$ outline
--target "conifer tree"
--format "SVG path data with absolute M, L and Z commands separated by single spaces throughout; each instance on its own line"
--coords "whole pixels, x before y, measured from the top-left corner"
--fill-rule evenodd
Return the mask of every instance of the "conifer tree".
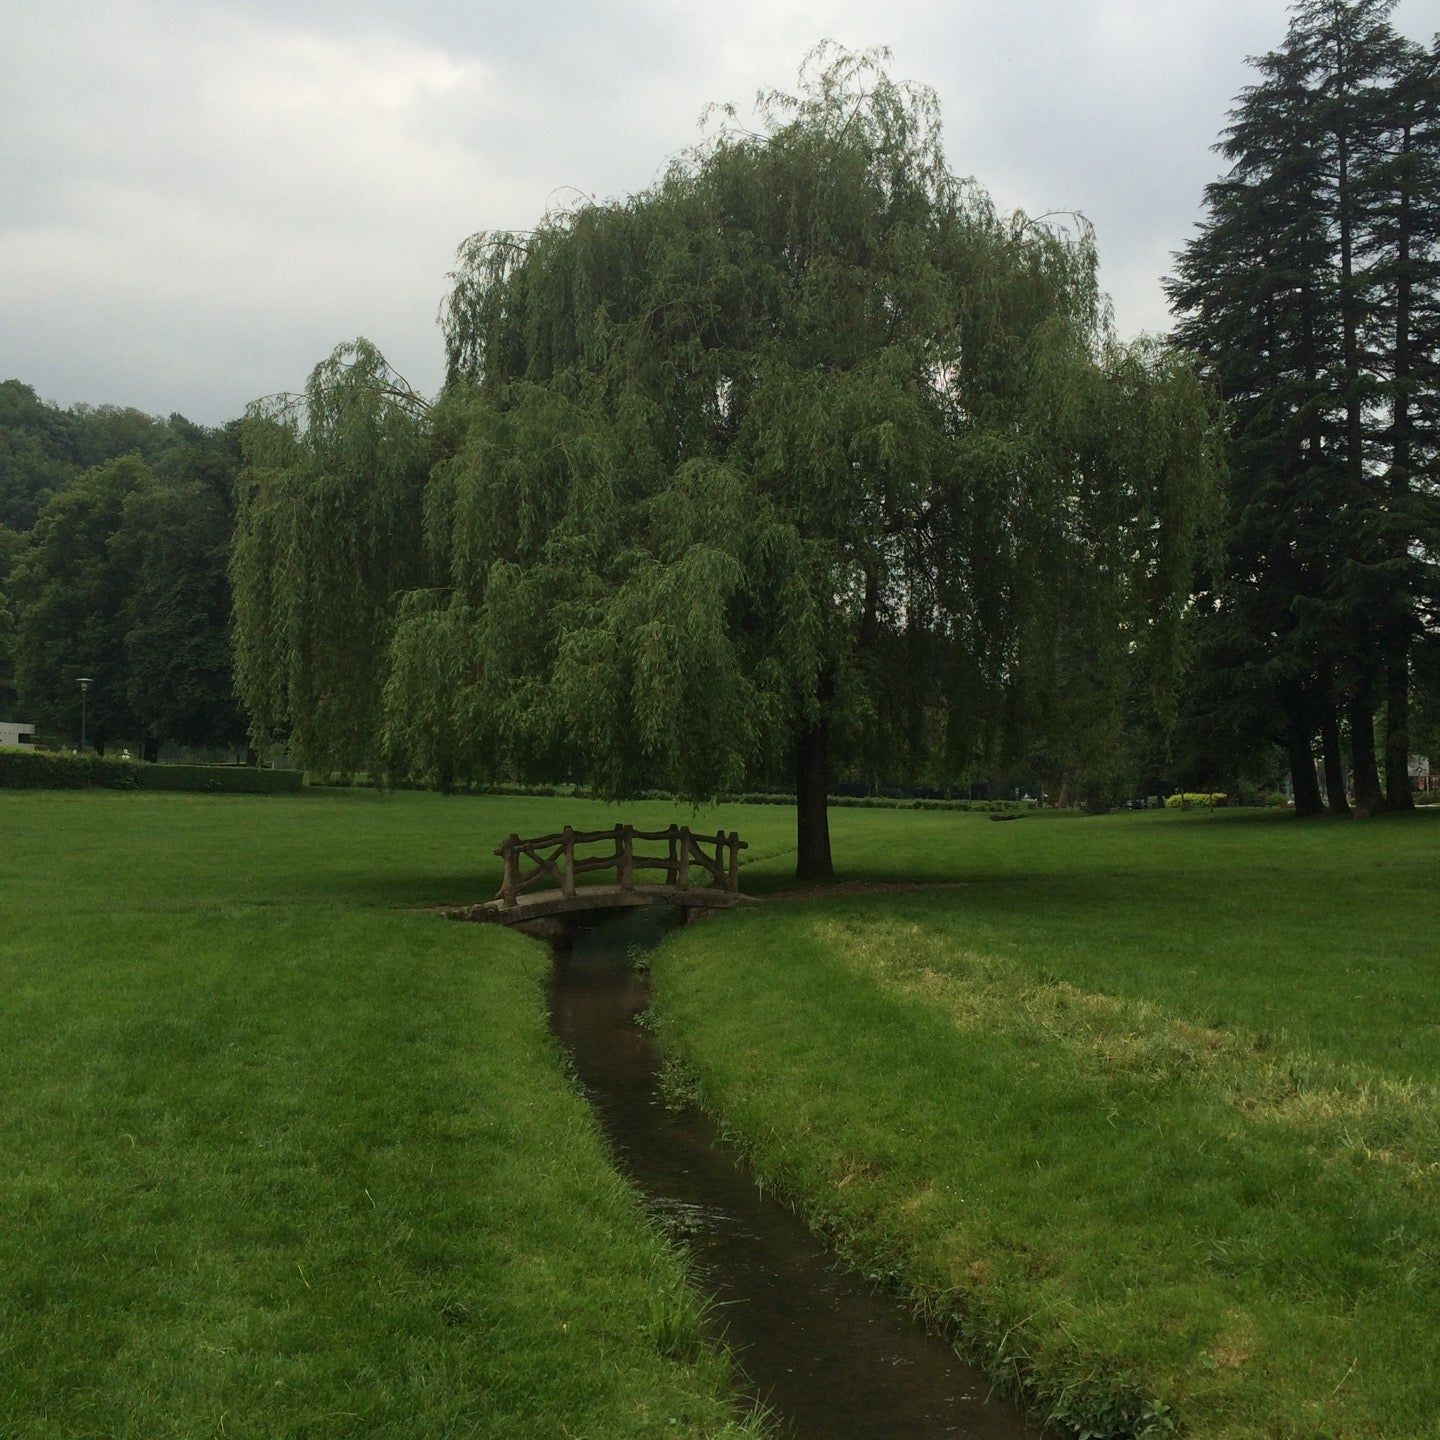
M 1287 752 L 1297 813 L 1314 814 L 1322 808 L 1314 771 L 1313 738 L 1334 698 L 1324 681 L 1334 664 L 1323 601 L 1329 577 L 1335 418 L 1326 389 L 1338 347 L 1338 323 L 1323 276 L 1329 237 L 1325 225 L 1323 160 L 1311 126 L 1305 69 L 1290 52 L 1276 52 L 1257 61 L 1261 78 L 1244 92 L 1219 150 L 1232 163 L 1228 176 L 1206 188 L 1207 218 L 1179 260 L 1169 295 L 1182 316 L 1176 338 L 1201 358 L 1224 398 L 1228 418 L 1230 519 L 1225 571 L 1213 578 L 1207 603 L 1208 664 L 1227 664 L 1234 692 L 1252 694 L 1273 716 L 1275 736 Z
M 1362 255 L 1368 268 L 1376 386 L 1377 451 L 1373 463 L 1379 482 L 1369 488 L 1368 532 L 1382 581 L 1372 619 L 1384 668 L 1386 802 L 1394 810 L 1413 807 L 1409 775 L 1412 651 L 1433 630 L 1440 594 L 1440 504 L 1437 477 L 1440 448 L 1436 427 L 1440 412 L 1440 113 L 1440 81 L 1436 51 L 1405 43 L 1394 55 L 1390 86 L 1376 95 L 1375 144 L 1359 183 L 1365 223 Z
M 1266 692 L 1289 754 L 1298 810 L 1318 809 L 1310 747 L 1320 730 L 1332 806 L 1344 808 L 1338 710 L 1346 713 L 1357 805 L 1368 812 L 1384 804 L 1373 739 L 1378 700 L 1386 701 L 1387 777 L 1392 804 L 1410 803 L 1406 774 L 1409 650 L 1421 623 L 1433 552 L 1433 417 L 1420 398 L 1431 363 L 1424 336 L 1434 303 L 1433 63 L 1394 34 L 1389 0 L 1303 0 L 1294 9 L 1284 45 L 1257 61 L 1259 81 L 1242 93 L 1219 149 L 1232 164 L 1228 176 L 1206 189 L 1207 218 L 1179 260 L 1169 293 L 1182 318 L 1177 337 L 1208 364 L 1227 406 L 1231 493 L 1227 562 L 1211 599 L 1234 687 Z

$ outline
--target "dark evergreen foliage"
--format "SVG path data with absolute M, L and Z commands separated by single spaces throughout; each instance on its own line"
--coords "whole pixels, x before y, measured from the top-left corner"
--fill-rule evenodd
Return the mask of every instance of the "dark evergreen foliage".
M 1219 147 L 1232 168 L 1206 191 L 1207 217 L 1179 260 L 1169 291 L 1181 319 L 1176 334 L 1212 374 L 1226 405 L 1230 492 L 1226 554 L 1202 596 L 1197 627 L 1212 680 L 1195 694 L 1198 728 L 1223 729 L 1237 755 L 1265 736 L 1287 747 L 1298 809 L 1319 810 L 1312 744 L 1321 735 L 1332 808 L 1345 809 L 1340 721 L 1347 719 L 1357 803 L 1370 810 L 1383 802 L 1373 743 L 1376 708 L 1384 703 L 1389 802 L 1410 804 L 1405 768 L 1412 650 L 1434 633 L 1437 529 L 1435 322 L 1440 233 L 1437 223 L 1437 82 L 1434 56 L 1401 39 L 1389 24 L 1390 0 L 1305 0 L 1295 7 L 1284 45 L 1256 61 L 1258 80 L 1243 92 Z

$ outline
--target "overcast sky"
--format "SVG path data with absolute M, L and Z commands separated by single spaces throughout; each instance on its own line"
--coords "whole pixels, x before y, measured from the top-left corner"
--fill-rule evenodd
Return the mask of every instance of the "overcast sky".
M 50 400 L 122 403 L 218 423 L 257 395 L 301 385 L 310 367 L 340 340 L 365 334 L 421 389 L 434 390 L 442 369 L 436 311 L 456 244 L 476 229 L 529 225 L 564 186 L 604 198 L 647 185 L 668 155 L 692 141 L 705 103 L 731 100 L 749 111 L 756 88 L 791 84 L 803 53 L 820 38 L 893 48 L 893 74 L 933 85 L 941 97 L 951 169 L 982 181 L 1005 208 L 1082 210 L 1097 226 L 1104 274 L 1123 334 L 1167 325 L 1159 280 L 1197 217 L 1201 189 L 1218 165 L 1209 148 L 1246 73 L 1245 56 L 1273 47 L 1284 33 L 1285 0 L 725 0 L 701 5 L 670 0 L 418 0 L 213 0 L 0 0 L 0 378 L 21 377 Z M 1396 23 L 1416 39 L 1440 30 L 1440 0 L 1401 0 Z

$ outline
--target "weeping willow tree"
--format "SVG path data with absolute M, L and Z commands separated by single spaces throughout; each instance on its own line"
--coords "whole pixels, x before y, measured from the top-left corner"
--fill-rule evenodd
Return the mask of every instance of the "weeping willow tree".
M 1192 375 L 1166 351 L 1113 339 L 1088 227 L 1005 216 L 945 164 L 933 95 L 887 77 L 879 56 L 820 49 L 806 66 L 799 93 L 762 96 L 759 131 L 739 130 L 731 113 L 646 192 L 546 216 L 532 233 L 483 233 L 466 242 L 443 315 L 449 378 L 433 410 L 423 412 L 367 349 L 322 366 L 300 408 L 261 415 L 237 565 L 242 687 L 260 726 L 292 725 L 312 763 L 383 751 L 391 765 L 440 776 L 486 764 L 518 776 L 582 775 L 607 795 L 665 782 L 700 803 L 759 778 L 790 778 L 797 796 L 798 875 L 831 874 L 826 783 L 837 767 L 884 745 L 900 767 L 965 768 L 982 755 L 1015 754 L 1068 713 L 1089 726 L 1141 686 L 1162 715 L 1175 683 L 1195 546 L 1214 489 L 1210 413 Z
M 353 772 L 374 756 L 395 597 L 422 584 L 422 503 L 431 455 L 427 405 L 388 366 L 375 347 L 362 340 L 339 348 L 313 372 L 304 395 L 273 397 L 250 406 L 244 428 L 245 466 L 238 489 L 238 516 L 231 564 L 235 685 L 249 715 L 252 741 L 259 748 L 286 737 L 300 763 L 312 768 Z

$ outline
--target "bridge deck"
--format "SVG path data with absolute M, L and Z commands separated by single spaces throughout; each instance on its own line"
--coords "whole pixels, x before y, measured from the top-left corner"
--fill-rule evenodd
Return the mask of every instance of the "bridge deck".
M 711 887 L 683 887 L 665 884 L 621 886 L 617 884 L 579 886 L 572 896 L 557 889 L 521 895 L 509 906 L 503 899 L 450 911 L 455 918 L 515 925 L 558 916 L 660 904 L 667 904 L 686 909 L 724 909 L 759 904 L 753 897 Z
M 448 911 L 452 918 L 531 928 L 532 933 L 558 933 L 566 916 L 660 904 L 674 905 L 685 911 L 728 909 L 756 902 L 739 893 L 740 852 L 748 847 L 735 832 L 696 836 L 688 826 L 672 825 L 662 831 L 644 831 L 622 823 L 602 831 L 582 832 L 567 826 L 558 833 L 526 839 L 512 833 L 494 852 L 503 861 L 503 880 L 498 898 L 490 902 Z M 615 873 L 614 884 L 579 882 L 579 876 L 608 871 Z M 637 870 L 662 871 L 663 884 L 637 883 Z M 664 854 L 637 852 L 637 841 L 663 843 Z M 583 856 L 578 851 L 603 846 L 604 854 Z

